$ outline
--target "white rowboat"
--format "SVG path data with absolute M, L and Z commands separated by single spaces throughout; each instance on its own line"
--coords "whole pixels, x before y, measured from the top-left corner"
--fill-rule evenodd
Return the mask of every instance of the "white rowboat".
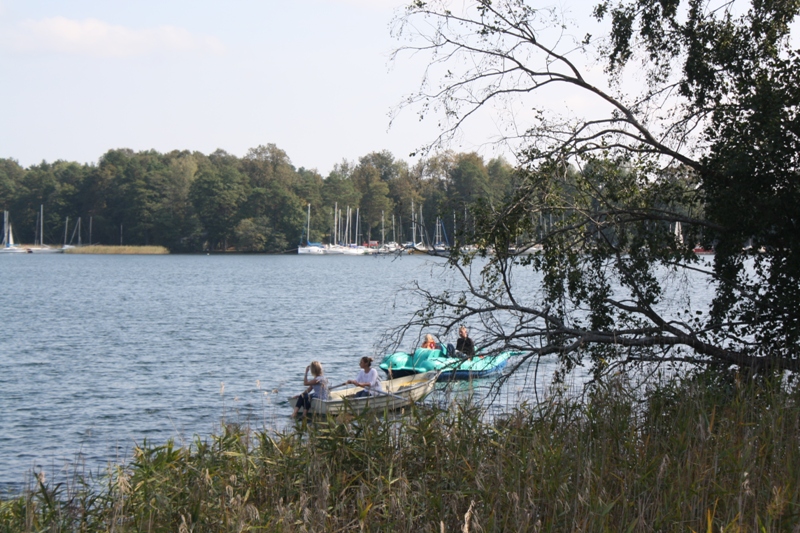
M 328 400 L 320 400 L 316 398 L 312 398 L 310 413 L 321 415 L 328 414 L 333 415 L 348 411 L 358 413 L 366 411 L 378 411 L 399 409 L 423 398 L 433 390 L 438 376 L 438 372 L 434 371 L 421 374 L 412 375 L 382 382 L 385 392 L 374 392 L 372 396 L 356 398 L 355 394 L 363 389 L 359 387 L 351 387 L 346 389 L 330 391 Z

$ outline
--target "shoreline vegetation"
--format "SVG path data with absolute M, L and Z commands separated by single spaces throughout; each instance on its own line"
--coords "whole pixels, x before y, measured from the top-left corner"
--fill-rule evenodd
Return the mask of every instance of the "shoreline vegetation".
M 424 405 L 409 409 L 401 419 L 389 420 L 379 416 L 302 423 L 279 434 L 224 422 L 218 435 L 186 445 L 144 443 L 135 448 L 130 464 L 112 466 L 106 475 L 64 484 L 40 480 L 21 496 L 0 501 L 1 531 L 396 531 L 400 532 L 481 531 L 796 531 L 800 524 L 800 392 L 798 384 L 764 377 L 748 378 L 735 374 L 697 374 L 662 382 L 637 395 L 620 376 L 597 383 L 580 398 L 555 391 L 546 402 L 509 407 L 490 423 L 481 409 L 466 401 L 445 411 Z
M 114 254 L 137 255 L 152 255 L 169 254 L 169 250 L 162 246 L 129 246 L 125 245 L 121 246 L 107 245 L 86 245 L 88 246 L 70 247 L 64 249 L 64 253 L 75 254 Z

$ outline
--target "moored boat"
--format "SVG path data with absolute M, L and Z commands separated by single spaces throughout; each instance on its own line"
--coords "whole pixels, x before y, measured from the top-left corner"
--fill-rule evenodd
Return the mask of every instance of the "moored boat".
M 393 410 L 405 407 L 427 396 L 433 389 L 439 373 L 434 371 L 410 375 L 381 382 L 385 392 L 374 391 L 372 396 L 356 397 L 357 392 L 364 390 L 360 387 L 350 387 L 343 390 L 331 390 L 327 400 L 312 398 L 310 413 L 321 415 L 328 414 L 334 415 L 344 412 L 355 412 Z
M 405 352 L 398 352 L 385 356 L 379 367 L 391 377 L 400 377 L 435 371 L 439 372 L 439 381 L 464 380 L 486 377 L 501 371 L 508 363 L 510 357 L 520 352 L 506 351 L 497 354 L 483 356 L 479 354 L 471 358 L 458 355 L 451 356 L 441 349 L 433 349 L 417 348 L 413 355 Z
M 302 244 L 303 239 L 301 236 L 301 243 L 297 249 L 297 254 L 302 254 L 321 255 L 325 253 L 325 249 L 321 243 L 310 242 L 310 212 L 311 204 L 308 204 L 308 216 L 307 229 L 305 235 L 306 246 Z
M 7 211 L 4 211 L 3 240 L 0 248 L 0 252 L 5 253 L 24 253 L 28 251 L 21 247 L 14 242 L 13 232 L 12 227 L 9 221 L 9 215 Z

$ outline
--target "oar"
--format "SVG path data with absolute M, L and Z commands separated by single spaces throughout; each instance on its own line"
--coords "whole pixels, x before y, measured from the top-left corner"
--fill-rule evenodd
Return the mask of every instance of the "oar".
M 406 402 L 410 403 L 411 402 L 410 398 L 405 398 L 395 394 L 389 392 L 377 390 L 375 390 L 371 392 L 375 392 L 373 393 L 378 394 L 389 396 L 400 400 Z
M 338 388 L 349 384 L 346 382 L 339 384 L 329 388 L 327 389 L 330 390 Z M 288 399 L 286 403 L 290 403 L 292 400 L 296 400 L 300 395 L 299 394 L 288 398 Z

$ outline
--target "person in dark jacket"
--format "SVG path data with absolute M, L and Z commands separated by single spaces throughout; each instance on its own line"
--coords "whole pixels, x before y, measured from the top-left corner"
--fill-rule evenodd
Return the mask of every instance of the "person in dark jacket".
M 457 341 L 456 347 L 456 351 L 467 357 L 474 357 L 475 353 L 474 342 L 468 337 L 468 331 L 466 327 L 462 325 L 459 329 L 459 337 Z

